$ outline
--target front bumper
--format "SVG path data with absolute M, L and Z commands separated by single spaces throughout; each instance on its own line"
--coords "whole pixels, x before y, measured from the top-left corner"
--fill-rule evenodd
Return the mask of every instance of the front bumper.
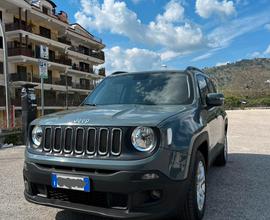
M 25 162 L 24 168 L 25 194 L 25 198 L 29 201 L 37 204 L 85 212 L 95 215 L 117 218 L 130 218 L 141 219 L 163 217 L 174 213 L 175 210 L 178 209 L 185 200 L 188 185 L 188 181 L 175 181 L 170 179 L 159 171 L 152 170 L 146 171 L 130 171 L 87 169 L 72 168 L 57 166 L 53 166 L 43 165 L 31 162 Z M 64 174 L 88 176 L 91 179 L 92 189 L 91 193 L 70 190 L 54 189 L 51 186 L 51 173 L 60 173 Z M 147 175 L 149 179 L 145 179 L 145 174 L 153 174 Z

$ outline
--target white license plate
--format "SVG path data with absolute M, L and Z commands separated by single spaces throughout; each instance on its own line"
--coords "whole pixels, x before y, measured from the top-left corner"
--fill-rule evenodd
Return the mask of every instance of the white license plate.
M 59 188 L 76 190 L 81 191 L 90 192 L 91 189 L 90 180 L 88 177 L 82 176 L 68 175 L 64 174 L 60 174 L 52 173 L 51 176 L 51 184 L 53 188 Z

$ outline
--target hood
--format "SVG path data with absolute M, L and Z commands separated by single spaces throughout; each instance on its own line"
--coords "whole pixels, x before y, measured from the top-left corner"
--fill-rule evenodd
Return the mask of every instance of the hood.
M 187 108 L 184 106 L 157 106 L 135 105 L 105 105 L 103 106 L 85 106 L 79 107 L 74 110 L 70 110 L 51 114 L 35 120 L 32 124 L 49 125 L 77 125 L 100 126 L 157 126 L 161 122 L 167 118 L 171 116 L 181 112 Z

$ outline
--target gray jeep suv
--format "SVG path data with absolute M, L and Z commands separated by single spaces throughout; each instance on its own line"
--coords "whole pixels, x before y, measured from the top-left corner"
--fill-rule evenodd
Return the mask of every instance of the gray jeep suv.
M 228 123 L 227 116 L 223 108 L 224 96 L 217 92 L 212 80 L 200 70 L 189 66 L 185 71 L 163 71 L 130 73 L 118 72 L 105 78 L 77 109 L 49 115 L 33 121 L 30 126 L 23 174 L 25 186 L 25 198 L 32 203 L 90 213 L 96 215 L 117 218 L 134 218 L 141 219 L 171 216 L 180 219 L 198 220 L 203 218 L 205 207 L 207 186 L 206 175 L 208 169 L 213 162 L 218 165 L 225 165 L 227 158 L 227 133 Z

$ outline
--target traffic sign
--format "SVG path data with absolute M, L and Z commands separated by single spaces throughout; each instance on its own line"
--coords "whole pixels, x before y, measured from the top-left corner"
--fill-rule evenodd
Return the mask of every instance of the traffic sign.
M 40 78 L 47 79 L 48 77 L 48 62 L 45 60 L 40 59 L 39 62 L 39 74 Z

